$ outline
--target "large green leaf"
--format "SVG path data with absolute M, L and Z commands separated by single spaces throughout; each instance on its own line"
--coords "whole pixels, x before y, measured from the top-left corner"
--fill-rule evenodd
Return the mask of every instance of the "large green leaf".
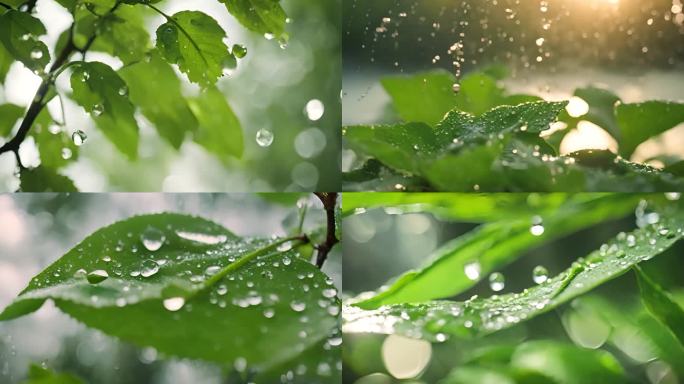
M 87 111 L 91 114 L 97 126 L 116 147 L 121 152 L 131 159 L 136 159 L 139 137 L 138 126 L 134 116 L 135 109 L 128 98 L 128 86 L 111 67 L 103 63 L 97 62 L 77 63 L 71 77 L 72 98 Z
M 281 6 L 279 0 L 219 0 L 226 6 L 228 10 L 242 25 L 251 30 L 265 35 L 269 35 L 281 39 L 284 35 L 285 26 L 287 18 L 285 13 Z
M 481 226 L 470 232 L 447 243 L 433 253 L 424 266 L 401 275 L 384 290 L 373 297 L 354 304 L 362 308 L 370 309 L 389 304 L 419 302 L 452 296 L 469 288 L 491 272 L 516 259 L 525 251 L 579 230 L 608 220 L 620 218 L 634 209 L 640 197 L 628 195 L 608 195 L 585 201 L 569 201 L 553 210 L 548 216 L 524 215 L 520 219 L 499 220 Z M 535 235 L 532 229 L 533 225 L 541 225 L 544 233 Z
M 193 111 L 199 122 L 199 128 L 195 134 L 194 140 L 223 161 L 227 161 L 231 156 L 239 158 L 242 156 L 244 148 L 244 140 L 240 123 L 237 117 L 230 107 L 224 95 L 216 87 L 210 87 L 203 90 L 198 97 L 189 100 L 190 109 Z
M 0 105 L 0 137 L 6 137 L 10 135 L 14 126 L 19 119 L 23 116 L 24 112 L 24 107 L 9 103 Z
M 20 192 L 78 192 L 73 182 L 69 178 L 58 173 L 56 169 L 50 168 L 43 166 L 31 169 L 22 169 L 20 175 Z
M 9 71 L 11 65 L 14 61 L 14 59 L 4 46 L 3 44 L 0 44 L 0 84 L 4 84 L 6 76 Z
M 28 68 L 37 73 L 42 73 L 47 65 L 50 61 L 50 55 L 47 46 L 37 38 L 46 33 L 45 27 L 39 19 L 34 17 L 27 13 L 14 10 L 9 10 L 0 15 L 0 41 L 4 46 L 8 53 L 12 55 L 16 60 L 20 61 Z
M 676 336 L 680 343 L 684 346 L 684 312 L 680 306 L 655 282 L 640 268 L 636 265 L 635 269 L 637 273 L 642 299 L 646 308 Z
M 175 148 L 179 149 L 188 132 L 192 132 L 197 129 L 198 123 L 182 93 L 180 81 L 169 64 L 164 61 L 157 52 L 151 52 L 147 60 L 143 60 L 122 68 L 118 72 L 126 82 L 130 99 L 141 111 L 149 121 L 153 123 L 160 136 L 165 139 Z
M 157 46 L 163 56 L 169 63 L 178 64 L 180 70 L 188 76 L 189 80 L 204 86 L 213 85 L 224 72 L 236 66 L 236 58 L 232 55 L 223 41 L 226 36 L 225 32 L 213 18 L 199 11 L 181 11 L 170 17 L 168 21 L 160 26 L 157 30 Z
M 139 8 L 129 5 L 120 5 L 115 12 L 106 15 L 105 17 L 96 19 L 97 21 L 95 31 L 96 38 L 90 50 L 106 52 L 121 59 L 124 64 L 129 64 L 143 59 L 150 46 L 150 38 L 145 26 L 143 16 Z
M 134 217 L 99 229 L 35 277 L 14 302 L 0 314 L 0 320 L 7 320 L 21 316 L 39 308 L 46 299 L 52 299 L 61 310 L 85 324 L 141 346 L 152 346 L 165 354 L 200 359 L 234 366 L 239 370 L 250 369 L 263 370 L 290 360 L 309 348 L 328 338 L 338 323 L 339 304 L 331 281 L 314 266 L 300 259 L 296 252 L 276 249 L 289 243 L 289 239 L 269 239 L 240 238 L 221 226 L 200 218 L 177 214 L 167 213 Z
M 684 213 L 670 205 L 660 213 L 658 222 L 635 230 L 629 233 L 621 233 L 598 250 L 579 260 L 562 273 L 522 292 L 481 298 L 474 298 L 465 302 L 443 301 L 432 301 L 415 304 L 404 303 L 384 306 L 374 310 L 364 310 L 352 304 L 345 307 L 343 313 L 343 331 L 353 333 L 396 333 L 411 337 L 439 341 L 443 341 L 450 335 L 460 337 L 480 336 L 506 328 L 550 310 L 628 271 L 632 266 L 649 259 L 661 253 L 682 237 L 684 224 Z
M 657 101 L 648 101 L 648 102 L 632 104 L 620 104 L 616 106 L 615 111 L 616 118 L 621 132 L 621 139 L 619 149 L 622 156 L 629 158 L 632 154 L 639 144 L 676 126 L 684 121 L 684 104 L 671 102 Z
M 68 131 L 55 123 L 48 110 L 45 107 L 39 114 L 35 121 L 31 130 L 30 134 L 34 139 L 38 147 L 42 166 L 54 169 L 58 169 L 78 159 L 79 148 L 74 142 Z

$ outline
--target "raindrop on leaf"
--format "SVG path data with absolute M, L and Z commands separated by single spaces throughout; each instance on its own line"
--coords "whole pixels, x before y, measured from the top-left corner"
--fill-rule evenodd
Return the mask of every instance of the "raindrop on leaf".
M 475 261 L 474 262 L 470 262 L 464 265 L 464 272 L 468 279 L 472 280 L 476 280 L 480 277 L 481 269 L 479 262 Z
M 181 309 L 184 305 L 185 303 L 185 299 L 181 297 L 172 297 L 174 298 L 169 298 L 164 300 L 163 303 L 164 308 L 170 311 L 177 311 Z
M 162 231 L 152 227 L 147 227 L 144 231 L 140 237 L 141 241 L 146 249 L 153 252 L 159 250 L 162 246 L 166 238 Z
M 76 146 L 82 146 L 85 142 L 87 140 L 87 136 L 83 131 L 79 130 L 76 130 L 72 135 L 72 140 Z
M 143 261 L 141 270 L 140 274 L 144 277 L 149 277 L 154 275 L 159 271 L 159 267 L 157 263 L 152 260 L 147 259 Z
M 109 277 L 108 273 L 104 270 L 95 270 L 87 274 L 87 281 L 92 284 L 98 284 L 105 280 Z
M 537 284 L 541 284 L 547 281 L 548 279 L 549 273 L 547 269 L 543 266 L 539 265 L 533 269 L 533 281 Z
M 504 289 L 505 285 L 505 278 L 503 274 L 498 272 L 494 272 L 496 273 L 492 273 L 489 277 L 489 285 L 493 292 L 498 292 Z

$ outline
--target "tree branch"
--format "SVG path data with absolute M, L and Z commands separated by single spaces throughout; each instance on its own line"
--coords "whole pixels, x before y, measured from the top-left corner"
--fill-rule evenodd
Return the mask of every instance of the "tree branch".
M 316 261 L 316 265 L 320 270 L 325 262 L 330 251 L 331 251 L 335 244 L 339 243 L 339 240 L 336 236 L 335 232 L 336 227 L 335 214 L 335 210 L 338 194 L 336 193 L 317 192 L 315 194 L 322 202 L 326 213 L 327 227 L 326 237 L 324 242 L 315 246 L 317 252 Z

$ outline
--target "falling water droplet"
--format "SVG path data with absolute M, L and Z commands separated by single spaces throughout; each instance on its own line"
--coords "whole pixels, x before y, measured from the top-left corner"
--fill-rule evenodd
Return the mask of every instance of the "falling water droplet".
M 153 227 L 147 227 L 143 232 L 140 237 L 141 241 L 143 245 L 147 250 L 152 252 L 156 251 L 160 249 L 164 243 L 166 239 L 164 233 L 158 229 Z
M 505 277 L 502 273 L 496 272 L 489 275 L 489 283 L 490 287 L 494 292 L 498 292 L 504 289 L 505 285 Z
M 465 263 L 464 269 L 465 275 L 471 280 L 475 280 L 479 279 L 481 271 L 481 267 L 479 263 L 480 262 L 475 261 L 474 262 L 470 262 L 466 264 Z
M 72 140 L 76 146 L 82 146 L 85 142 L 87 140 L 87 136 L 83 131 L 79 130 L 76 130 L 72 135 Z
M 256 137 L 256 141 L 259 146 L 264 147 L 268 147 L 272 144 L 274 140 L 274 136 L 273 132 L 267 129 L 263 128 L 257 132 Z
M 543 266 L 539 265 L 533 269 L 533 281 L 537 284 L 541 284 L 547 281 L 548 279 L 549 273 L 547 269 Z
M 163 303 L 164 308 L 170 311 L 177 311 L 181 309 L 184 305 L 185 303 L 185 299 L 181 297 L 172 297 L 174 298 L 169 298 L 164 300 Z
M 235 44 L 232 48 L 232 52 L 235 57 L 240 58 L 244 58 L 247 54 L 247 48 L 244 46 L 239 44 Z
M 109 277 L 108 273 L 104 270 L 94 270 L 87 274 L 87 281 L 92 284 L 98 284 L 105 280 Z
M 145 277 L 149 277 L 154 275 L 159 271 L 159 267 L 157 263 L 152 260 L 147 259 L 143 261 L 141 270 L 140 272 L 141 276 Z

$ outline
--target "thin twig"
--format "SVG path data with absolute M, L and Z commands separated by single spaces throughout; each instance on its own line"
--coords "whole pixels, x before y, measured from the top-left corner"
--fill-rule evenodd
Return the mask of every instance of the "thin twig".
M 330 251 L 331 251 L 335 244 L 339 243 L 339 240 L 336 236 L 336 229 L 335 210 L 338 194 L 336 193 L 318 192 L 314 194 L 322 201 L 326 213 L 327 225 L 326 237 L 324 242 L 316 245 L 317 254 L 316 259 L 316 265 L 320 270 L 325 262 Z

